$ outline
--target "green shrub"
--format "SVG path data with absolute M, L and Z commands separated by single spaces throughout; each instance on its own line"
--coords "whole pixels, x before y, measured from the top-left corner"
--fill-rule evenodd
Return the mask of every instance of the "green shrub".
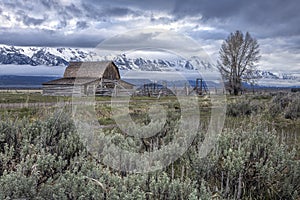
M 244 116 L 249 116 L 251 115 L 261 113 L 264 108 L 263 104 L 259 101 L 253 100 L 252 101 L 248 100 L 241 100 L 227 105 L 227 113 L 225 113 L 229 116 L 237 117 Z
M 271 116 L 274 117 L 278 115 L 279 114 L 284 113 L 285 108 L 286 108 L 291 100 L 288 95 L 287 93 L 278 93 L 272 98 L 269 109 L 270 113 Z
M 300 118 L 300 97 L 298 98 L 296 98 L 291 101 L 285 111 L 285 118 L 288 119 L 296 119 Z
M 250 115 L 252 111 L 251 110 L 250 101 L 247 101 L 243 100 L 245 101 L 241 101 L 234 103 L 228 104 L 227 107 L 227 115 L 230 116 L 237 117 L 239 116 Z
M 300 108 L 299 104 L 300 94 L 298 93 L 277 93 L 272 99 L 270 103 L 269 110 L 269 112 L 272 117 L 279 116 L 285 117 L 287 119 L 296 119 L 300 117 Z

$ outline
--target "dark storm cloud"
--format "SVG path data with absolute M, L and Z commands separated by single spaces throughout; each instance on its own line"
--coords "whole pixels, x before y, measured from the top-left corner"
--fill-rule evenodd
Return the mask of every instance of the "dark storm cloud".
M 70 5 L 65 7 L 66 12 L 72 13 L 74 16 L 81 16 L 82 12 L 82 10 L 78 7 L 73 4 Z
M 95 7 L 89 4 L 83 3 L 82 2 L 82 6 L 85 12 L 85 16 L 89 18 L 92 18 L 97 20 L 101 19 L 102 21 L 104 17 L 102 14 L 103 13 L 100 13 L 99 9 L 98 9 Z
M 156 23 L 168 24 L 177 20 L 174 19 L 169 17 L 163 17 L 155 18 L 155 17 L 152 13 L 151 18 L 151 22 Z
M 85 16 L 91 19 L 97 19 L 101 20 L 106 21 L 105 19 L 107 19 L 115 17 L 120 17 L 128 15 L 140 16 L 142 14 L 138 11 L 136 11 L 130 8 L 125 7 L 121 7 L 117 5 L 116 6 L 110 5 L 104 5 L 92 4 L 85 2 L 83 3 L 82 4 L 83 9 L 85 12 Z
M 16 6 L 16 4 L 12 2 L 4 2 L 2 3 L 4 7 L 5 6 L 7 8 L 15 8 Z
M 88 17 L 92 18 L 93 16 L 98 19 L 102 19 L 105 17 L 112 17 L 119 13 L 124 15 L 135 12 L 132 10 L 147 11 L 161 11 L 173 15 L 173 20 L 185 19 L 188 23 L 189 18 L 196 16 L 203 16 L 199 19 L 199 23 L 207 23 L 207 24 L 227 31 L 228 33 L 239 29 L 243 31 L 257 32 L 259 37 L 294 35 L 300 34 L 300 19 L 299 15 L 300 5 L 300 0 L 290 0 L 286 1 L 280 0 L 224 0 L 217 1 L 207 0 L 171 0 L 167 1 L 155 0 L 150 1 L 130 0 L 116 0 L 112 1 L 104 0 L 100 1 L 86 0 L 83 4 L 84 9 L 89 12 Z M 106 9 L 102 10 L 100 9 L 107 7 L 113 7 L 126 8 L 120 12 L 110 12 L 114 10 Z M 171 19 L 162 19 L 159 21 L 168 23 Z M 153 17 L 152 22 L 157 22 Z
M 61 10 L 63 7 L 60 2 L 59 0 L 33 0 L 36 4 L 38 6 L 42 6 L 49 10 L 52 9 L 54 9 Z
M 202 30 L 197 28 L 183 29 L 189 35 L 196 38 L 207 39 L 224 39 L 229 33 L 238 29 L 244 31 L 248 31 L 256 37 L 260 38 L 279 37 L 287 37 L 300 35 L 300 19 L 299 15 L 300 5 L 300 0 L 291 0 L 287 1 L 281 0 L 224 0 L 217 1 L 207 0 L 170 0 L 166 1 L 156 0 L 147 1 L 135 0 L 100 0 L 96 1 L 92 0 L 88 0 L 76 1 L 65 4 L 58 0 L 35 0 L 31 2 L 24 1 L 15 1 L 3 0 L 0 4 L 0 12 L 9 9 L 17 15 L 17 19 L 27 25 L 35 25 L 46 24 L 48 19 L 45 14 L 53 17 L 59 21 L 56 27 L 60 32 L 68 26 L 70 20 L 75 19 L 76 28 L 81 30 L 88 28 L 88 23 L 96 29 L 105 26 L 106 30 L 113 29 L 108 26 L 113 26 L 115 19 L 125 17 L 129 15 L 135 17 L 143 16 L 145 20 L 145 25 L 168 24 L 175 22 L 181 22 L 181 26 L 191 23 L 212 27 L 215 29 L 210 31 Z M 130 20 L 123 23 L 131 24 L 131 27 L 135 27 Z M 29 15 L 32 13 L 36 14 L 41 9 L 40 15 Z M 161 16 L 156 16 L 157 12 L 165 14 Z M 99 25 L 99 22 L 108 22 Z
M 135 12 L 133 12 L 133 11 L 127 8 L 115 7 L 114 8 L 110 8 L 106 9 L 106 15 L 117 16 L 122 16 L 127 15 Z
M 58 12 L 58 16 L 59 24 L 57 27 L 57 29 L 61 29 L 65 28 L 68 24 L 68 21 L 72 19 L 73 17 L 72 15 L 64 10 L 62 10 Z
M 215 31 L 209 30 L 203 30 L 201 31 L 193 31 L 189 33 L 189 36 L 193 38 L 199 38 L 203 40 L 222 40 L 228 36 L 228 33 L 224 31 L 219 31 L 213 30 Z
M 88 25 L 86 21 L 78 21 L 76 24 L 76 28 L 79 29 L 84 29 L 88 28 Z
M 68 35 L 64 35 L 63 32 L 44 30 L 39 30 L 31 29 L 33 30 L 25 29 L 27 30 L 22 29 L 18 30 L 13 30 L 15 31 L 8 30 L 4 32 L 0 32 L 0 44 L 14 45 L 23 46 L 46 46 L 53 47 L 60 46 L 65 47 L 63 46 L 84 47 L 94 47 L 98 45 L 103 39 L 103 37 L 96 35 L 87 34 L 85 33 Z
M 220 18 L 226 18 L 234 15 L 238 13 L 239 11 L 240 10 L 244 8 L 249 1 L 225 0 L 217 1 L 219 2 L 208 0 L 189 0 L 183 1 L 177 0 L 175 6 L 173 10 L 173 14 L 179 17 L 184 17 L 188 16 L 201 15 L 203 16 L 203 19 Z
M 41 0 L 42 5 L 49 9 L 52 7 L 53 3 L 53 1 L 51 0 Z
M 190 0 L 182 1 L 178 0 L 176 3 L 172 13 L 175 17 L 181 18 L 186 17 L 186 18 L 197 15 L 201 15 L 202 19 L 201 20 L 217 27 L 222 28 L 231 32 L 237 29 L 247 30 L 260 33 L 262 37 L 271 36 L 295 35 L 300 34 L 300 16 L 299 18 L 300 1 L 296 0 L 283 1 L 281 0 L 263 0 L 265 1 L 257 0 L 246 1 L 240 0 L 224 0 L 220 1 L 202 0 Z
M 86 1 L 82 1 L 87 5 L 94 6 L 98 6 L 103 7 L 101 6 L 110 7 L 108 6 L 115 7 L 123 7 L 127 8 L 138 9 L 143 11 L 147 11 L 151 10 L 155 11 L 156 10 L 164 10 L 164 11 L 173 9 L 175 4 L 175 0 L 166 0 L 168 1 L 156 0 L 147 1 L 139 0 L 112 0 L 114 1 L 108 0 L 101 0 L 97 1 L 91 0 L 84 0 Z
M 47 20 L 47 15 L 45 15 L 44 18 L 40 19 L 27 16 L 24 16 L 23 20 L 24 24 L 29 25 L 39 25 L 43 23 L 43 22 Z
M 28 16 L 28 15 L 25 11 L 21 10 L 19 10 L 15 13 L 17 14 L 17 18 L 18 20 L 23 22 L 24 24 L 28 26 L 31 25 L 39 25 L 43 23 L 43 22 L 47 20 L 48 16 L 49 15 L 44 14 L 43 18 L 36 18 Z

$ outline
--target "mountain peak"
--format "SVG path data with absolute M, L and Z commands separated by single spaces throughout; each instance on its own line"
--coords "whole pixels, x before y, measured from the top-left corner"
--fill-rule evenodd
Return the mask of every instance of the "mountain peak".
M 106 57 L 99 55 L 90 49 L 67 48 L 63 47 L 54 48 L 48 47 L 19 47 L 3 45 L 0 45 L 0 64 L 13 64 L 24 65 L 24 64 L 37 66 L 35 65 L 60 66 L 58 65 L 64 66 L 68 65 L 68 62 L 73 61 L 97 61 L 109 59 Z M 151 60 L 140 57 L 134 58 L 128 58 L 126 54 L 122 54 L 113 59 L 116 64 L 120 69 L 125 70 L 157 71 L 190 70 L 194 70 L 196 69 L 189 60 L 175 60 L 155 59 Z M 207 65 L 202 61 L 197 60 L 196 62 L 197 66 L 199 66 L 204 69 L 212 68 L 212 65 Z

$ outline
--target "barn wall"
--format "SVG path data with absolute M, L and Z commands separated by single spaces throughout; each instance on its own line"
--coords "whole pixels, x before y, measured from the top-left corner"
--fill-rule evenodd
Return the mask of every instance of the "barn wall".
M 44 85 L 43 88 L 43 95 L 54 96 L 66 96 L 79 95 L 83 94 L 83 90 L 84 90 L 82 86 L 78 86 L 64 85 Z
M 83 87 L 86 87 L 85 92 L 86 95 L 90 96 L 95 95 L 95 93 L 97 85 L 95 84 L 90 84 Z

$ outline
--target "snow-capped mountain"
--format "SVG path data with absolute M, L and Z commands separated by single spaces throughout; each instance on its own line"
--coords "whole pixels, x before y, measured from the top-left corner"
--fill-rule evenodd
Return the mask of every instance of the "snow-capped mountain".
M 275 79 L 279 79 L 279 77 L 273 73 L 268 71 L 258 70 L 257 69 L 254 73 L 255 76 L 261 78 Z
M 99 60 L 99 56 L 92 52 L 84 50 L 68 48 L 60 48 L 38 47 L 19 47 L 3 45 L 0 45 L 0 64 L 7 64 L 32 65 L 34 66 L 39 65 L 58 66 L 60 65 L 67 66 L 69 61 L 79 61 L 84 60 L 86 61 Z
M 300 76 L 296 76 L 295 74 L 274 73 L 267 71 L 260 70 L 256 70 L 254 75 L 259 78 L 256 82 L 257 85 L 269 87 L 279 87 L 277 86 L 286 87 L 299 87 L 300 85 Z
M 214 65 L 208 62 L 193 57 L 189 60 L 177 59 L 178 60 L 159 59 L 131 58 L 127 57 L 125 54 L 115 57 L 106 57 L 97 54 L 95 50 L 91 49 L 77 48 L 68 48 L 38 47 L 21 47 L 4 45 L 0 45 L 0 64 L 28 65 L 35 66 L 39 65 L 50 66 L 67 66 L 70 61 L 97 61 L 109 59 L 114 60 L 115 64 L 122 70 L 130 70 L 153 71 L 179 71 L 194 70 L 198 69 L 203 70 L 211 70 L 215 69 Z M 298 82 L 300 81 L 300 77 L 291 74 L 277 73 L 273 73 L 268 71 L 256 70 L 255 75 L 263 80 L 294 80 Z
M 277 73 L 277 75 L 280 79 L 289 80 L 296 80 L 296 79 L 300 80 L 299 74 L 295 75 L 297 74 L 291 74 L 281 73 Z
M 300 77 L 298 77 L 292 74 L 280 73 L 275 73 L 268 71 L 260 70 L 256 70 L 254 75 L 257 77 L 262 78 L 260 79 L 265 79 L 282 80 L 300 80 Z
M 195 58 L 190 58 L 193 60 L 171 60 L 173 61 L 162 59 L 151 59 L 137 58 L 131 59 L 133 58 L 127 58 L 125 54 L 119 56 L 114 59 L 115 64 L 122 70 L 131 70 L 152 71 L 172 71 L 177 70 L 175 71 L 184 70 L 195 70 L 200 68 L 202 70 L 212 70 L 214 66 L 209 63 Z M 194 67 L 191 62 L 195 62 L 196 64 Z
M 36 66 L 36 65 L 59 66 L 67 66 L 70 61 L 95 61 L 104 60 L 108 58 L 97 54 L 90 49 L 66 48 L 33 47 L 18 47 L 14 46 L 0 45 L 0 64 L 30 65 Z M 129 58 L 124 54 L 119 56 L 112 58 L 117 66 L 122 70 L 131 70 L 154 71 L 162 71 L 185 70 L 195 70 L 195 68 L 190 62 L 196 62 L 198 68 L 207 70 L 212 68 L 213 66 L 209 63 L 194 58 L 193 61 L 189 60 L 172 60 L 172 61 L 161 59 L 153 59 L 153 60 L 141 58 Z

